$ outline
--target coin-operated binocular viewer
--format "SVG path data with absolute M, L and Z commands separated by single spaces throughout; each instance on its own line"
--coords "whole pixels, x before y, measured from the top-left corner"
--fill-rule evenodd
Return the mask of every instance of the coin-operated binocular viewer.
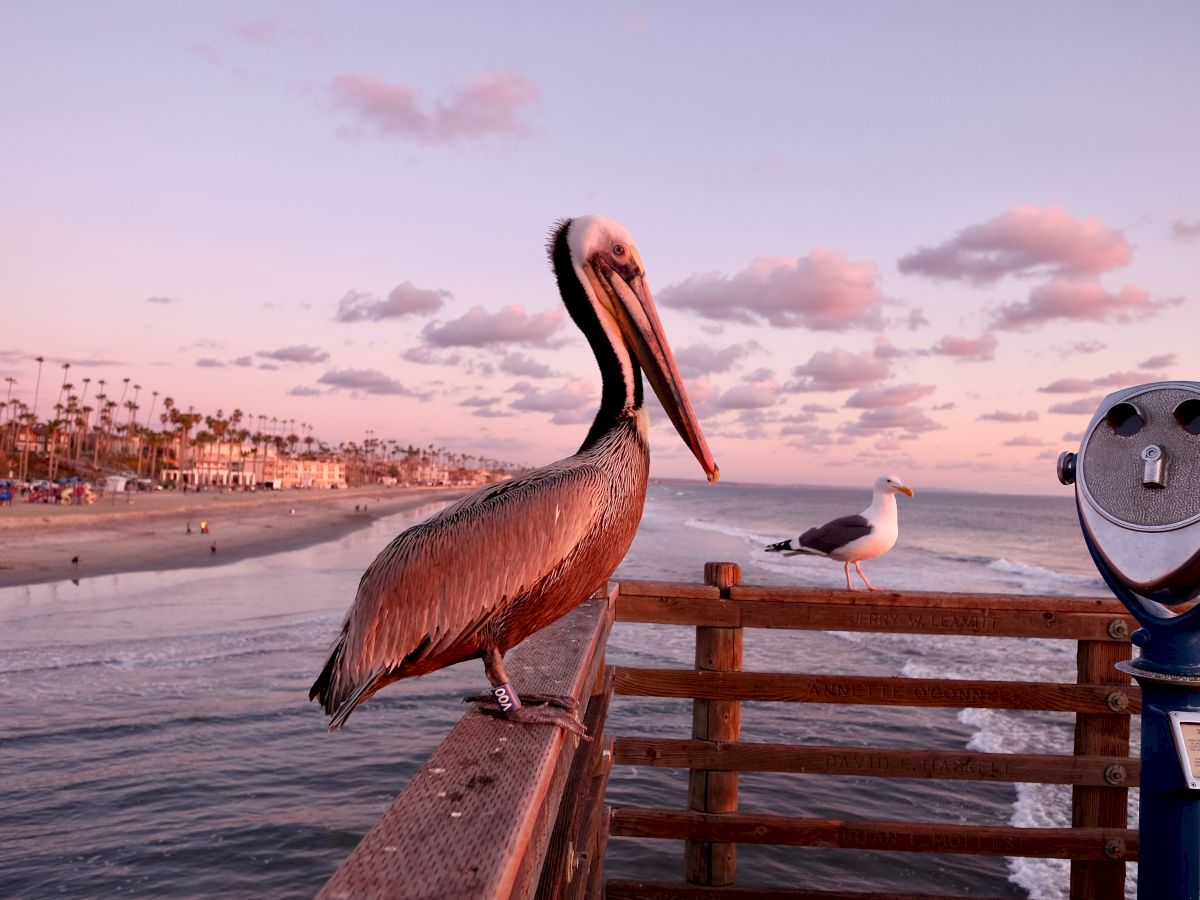
M 1138 659 L 1117 666 L 1137 679 L 1142 689 L 1142 762 L 1138 895 L 1141 900 L 1200 900 L 1200 601 L 1200 443 L 1200 382 L 1173 381 L 1148 384 L 1121 390 L 1106 397 L 1086 430 L 1078 453 L 1064 452 L 1058 462 L 1059 480 L 1076 486 L 1077 509 L 1084 539 L 1097 567 L 1110 589 L 1142 626 L 1131 638 L 1140 651 Z

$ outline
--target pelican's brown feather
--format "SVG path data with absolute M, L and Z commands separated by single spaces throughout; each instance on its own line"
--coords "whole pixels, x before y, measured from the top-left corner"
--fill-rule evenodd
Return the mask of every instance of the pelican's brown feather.
M 557 575 L 580 564 L 579 555 L 596 552 L 588 538 L 603 532 L 603 521 L 613 504 L 597 501 L 612 491 L 611 474 L 574 456 L 517 479 L 472 492 L 441 512 L 400 534 L 380 553 L 362 577 L 333 656 L 324 692 L 317 690 L 327 711 L 334 712 L 367 682 L 378 682 L 374 689 L 408 674 L 418 674 L 439 656 L 457 648 L 459 659 L 469 656 L 460 645 L 465 640 L 479 641 L 491 632 L 501 631 L 498 620 L 512 615 L 514 604 L 533 594 L 544 596 L 554 588 Z M 611 567 L 595 576 L 602 581 L 611 571 Z M 375 690 L 356 697 L 359 703 Z

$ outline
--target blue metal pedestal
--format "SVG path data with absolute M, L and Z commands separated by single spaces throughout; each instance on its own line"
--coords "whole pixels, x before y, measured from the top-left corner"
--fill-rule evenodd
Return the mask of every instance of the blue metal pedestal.
M 1142 690 L 1141 756 L 1143 760 L 1140 791 L 1138 885 L 1138 900 L 1200 900 L 1200 791 L 1188 787 L 1188 775 L 1178 757 L 1171 719 L 1171 713 L 1193 714 L 1200 719 L 1200 678 L 1165 674 L 1143 669 L 1135 663 L 1118 663 L 1118 668 L 1136 678 Z

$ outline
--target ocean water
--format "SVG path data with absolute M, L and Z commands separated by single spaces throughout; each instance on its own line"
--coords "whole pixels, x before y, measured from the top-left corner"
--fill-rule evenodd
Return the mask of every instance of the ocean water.
M 393 534 L 437 508 L 379 521 L 336 542 L 211 569 L 132 574 L 0 590 L 0 897 L 309 897 L 319 888 L 463 712 L 459 698 L 485 683 L 478 660 L 390 687 L 357 711 L 347 730 L 330 735 L 319 709 L 305 698 L 366 565 Z M 877 586 L 912 589 L 1105 596 L 1079 535 L 1070 497 L 1012 497 L 920 491 L 900 500 L 901 534 L 896 549 L 864 567 Z M 641 530 L 616 578 L 700 580 L 705 560 L 737 561 L 746 583 L 840 586 L 842 567 L 831 561 L 763 554 L 761 546 L 868 504 L 867 490 L 670 482 L 652 483 Z M 761 670 L 1074 680 L 1071 642 L 951 639 L 899 634 L 746 632 L 745 666 Z M 828 705 L 748 703 L 742 714 L 746 740 L 1022 752 L 1070 752 L 1071 717 L 1065 714 L 964 710 L 896 710 Z M 740 806 L 758 812 L 895 819 L 935 817 L 975 824 L 1068 825 L 1068 788 L 744 773 Z M 964 895 L 1066 898 L 1067 865 L 1053 861 L 742 846 L 738 880 L 826 888 L 957 892 Z M 684 627 L 621 624 L 615 627 L 607 659 L 615 664 L 690 665 L 695 634 Z M 688 735 L 691 709 L 685 701 L 614 698 L 609 733 Z M 686 804 L 686 772 L 619 766 L 610 785 L 611 802 L 681 808 Z M 611 877 L 678 878 L 683 848 L 677 842 L 612 840 L 606 865 Z

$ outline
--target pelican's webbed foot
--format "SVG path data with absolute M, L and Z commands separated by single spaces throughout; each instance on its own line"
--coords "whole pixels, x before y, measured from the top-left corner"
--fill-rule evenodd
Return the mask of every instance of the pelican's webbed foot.
M 509 721 L 526 724 L 543 724 L 554 725 L 578 736 L 585 741 L 591 741 L 585 727 L 579 720 L 574 712 L 560 708 L 545 706 L 535 707 L 521 706 L 505 711 L 497 707 L 481 706 L 480 712 Z

